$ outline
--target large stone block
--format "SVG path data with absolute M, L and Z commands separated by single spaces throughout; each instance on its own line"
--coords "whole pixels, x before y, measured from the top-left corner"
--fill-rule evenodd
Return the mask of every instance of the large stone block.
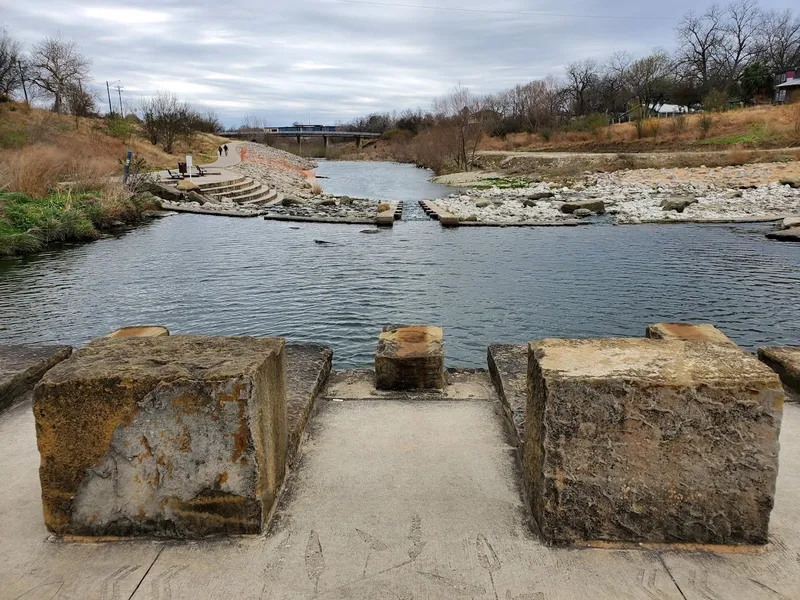
M 763 347 L 758 349 L 758 358 L 778 374 L 785 386 L 800 399 L 800 346 L 785 346 L 781 347 Z
M 721 331 L 711 324 L 676 323 L 674 322 L 663 322 L 661 323 L 649 324 L 646 330 L 646 337 L 653 339 L 667 339 L 693 341 L 704 341 L 737 345 Z
M 634 339 L 548 340 L 529 343 L 529 394 L 525 430 L 524 475 L 535 517 L 545 540 L 555 543 L 569 543 L 581 540 L 611 540 L 731 544 L 766 543 L 778 466 L 779 435 L 784 395 L 776 374 L 733 345 L 699 341 Z
M 31 389 L 47 371 L 61 361 L 69 357 L 72 351 L 71 346 L 6 345 L 0 347 L 0 410 L 9 406 L 16 400 Z
M 213 534 L 241 534 L 261 531 L 284 476 L 287 443 L 284 342 L 280 339 L 232 338 L 193 336 L 98 339 L 47 373 L 34 390 L 34 411 L 41 462 L 40 473 L 45 524 L 53 533 L 93 536 L 151 535 L 173 537 L 198 537 Z
M 443 333 L 441 327 L 424 325 L 391 325 L 385 327 L 380 334 L 375 361 L 376 389 L 384 390 L 440 389 L 444 387 L 444 364 Z

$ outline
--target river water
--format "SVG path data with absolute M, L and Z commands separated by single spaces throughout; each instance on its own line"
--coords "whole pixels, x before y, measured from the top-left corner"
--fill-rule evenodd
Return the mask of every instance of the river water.
M 488 343 L 520 343 L 541 337 L 642 336 L 648 322 L 676 320 L 713 322 L 744 347 L 752 349 L 761 344 L 800 344 L 800 245 L 771 242 L 762 237 L 771 225 L 600 225 L 577 228 L 478 228 L 442 229 L 436 221 L 408 219 L 374 236 L 359 233 L 363 226 L 304 224 L 296 230 L 291 223 L 182 214 L 159 220 L 120 235 L 87 244 L 68 245 L 26 258 L 0 261 L 0 343 L 68 343 L 76 346 L 125 324 L 165 324 L 174 333 L 284 336 L 293 341 L 326 343 L 335 349 L 336 368 L 370 366 L 379 329 L 387 323 L 431 323 L 444 325 L 447 363 L 452 366 L 484 366 Z M 403 200 L 409 214 L 418 199 L 432 198 L 448 190 L 427 182 L 430 173 L 407 165 L 330 162 L 316 169 L 327 192 Z M 313 240 L 334 242 L 322 246 Z

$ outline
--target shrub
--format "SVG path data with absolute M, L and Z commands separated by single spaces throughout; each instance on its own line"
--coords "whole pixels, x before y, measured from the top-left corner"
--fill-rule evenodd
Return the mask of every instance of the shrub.
M 700 138 L 705 139 L 712 128 L 714 123 L 712 115 L 703 115 L 698 122 L 698 124 L 700 131 Z
M 719 90 L 711 90 L 703 99 L 703 108 L 705 111 L 716 112 L 722 112 L 726 110 L 728 105 L 728 94 Z
M 390 204 L 386 203 L 380 203 L 377 208 L 377 212 L 382 212 L 387 211 L 391 208 Z
M 129 120 L 127 120 L 116 114 L 113 114 L 106 119 L 106 128 L 109 135 L 113 137 L 127 141 L 131 136 L 135 128 L 135 123 Z
M 382 139 L 393 142 L 408 142 L 413 138 L 413 134 L 409 131 L 404 129 L 396 129 L 390 129 L 383 133 Z
M 637 138 L 639 139 L 643 138 L 645 134 L 645 120 L 641 118 L 634 119 L 635 130 L 636 128 Z
M 682 114 L 675 116 L 671 121 L 671 128 L 674 133 L 681 133 L 686 130 L 688 121 L 686 116 Z
M 651 118 L 646 121 L 646 130 L 648 134 L 654 138 L 657 138 L 660 132 L 661 126 L 661 121 L 657 118 Z
M 548 142 L 551 140 L 552 134 L 553 133 L 551 129 L 547 128 L 543 129 L 538 132 L 543 141 Z

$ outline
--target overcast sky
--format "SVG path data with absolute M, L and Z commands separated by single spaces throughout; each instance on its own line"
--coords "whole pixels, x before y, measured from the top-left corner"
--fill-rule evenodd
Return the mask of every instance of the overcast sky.
M 331 124 L 371 112 L 430 106 L 432 99 L 461 82 L 477 92 L 495 91 L 550 74 L 561 76 L 566 63 L 585 58 L 603 59 L 615 51 L 626 50 L 638 57 L 656 46 L 674 48 L 674 27 L 682 14 L 692 8 L 703 8 L 706 3 L 684 0 L 668 2 L 561 0 L 497 0 L 488 3 L 471 0 L 285 0 L 230 0 L 208 1 L 138 0 L 134 3 L 89 1 L 0 0 L 0 22 L 28 48 L 44 36 L 59 34 L 77 40 L 83 52 L 92 59 L 95 82 L 105 90 L 105 81 L 121 80 L 124 99 L 133 100 L 161 89 L 172 91 L 199 108 L 214 108 L 227 125 L 238 125 L 245 114 L 255 114 L 276 126 L 298 121 Z M 795 3 L 785 0 L 761 0 L 762 8 L 786 8 Z

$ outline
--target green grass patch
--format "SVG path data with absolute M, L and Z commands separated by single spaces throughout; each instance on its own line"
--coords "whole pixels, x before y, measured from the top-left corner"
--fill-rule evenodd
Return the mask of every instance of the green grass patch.
M 10 149 L 24 147 L 28 142 L 28 137 L 25 131 L 19 128 L 9 126 L 0 128 L 0 148 Z
M 764 125 L 754 125 L 750 127 L 748 133 L 704 139 L 695 141 L 694 144 L 700 146 L 732 146 L 736 145 L 751 146 L 757 146 L 766 142 L 778 141 L 778 138 L 773 134 L 769 132 L 768 128 Z
M 18 193 L 0 192 L 0 256 L 8 256 L 38 251 L 48 244 L 55 242 L 91 240 L 100 236 L 99 230 L 123 222 L 133 222 L 140 219 L 142 211 L 157 206 L 152 196 L 138 196 L 105 203 L 97 193 L 84 193 L 80 194 L 58 193 L 39 199 Z

